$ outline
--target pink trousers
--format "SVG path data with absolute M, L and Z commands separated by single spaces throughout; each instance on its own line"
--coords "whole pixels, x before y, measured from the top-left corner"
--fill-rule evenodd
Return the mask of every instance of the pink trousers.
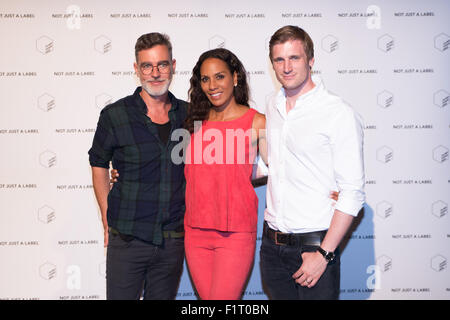
M 243 289 L 253 263 L 256 243 L 256 232 L 224 232 L 208 229 L 192 228 L 185 225 L 185 248 L 186 258 L 189 270 L 196 289 L 201 299 L 206 300 L 235 300 L 240 299 Z

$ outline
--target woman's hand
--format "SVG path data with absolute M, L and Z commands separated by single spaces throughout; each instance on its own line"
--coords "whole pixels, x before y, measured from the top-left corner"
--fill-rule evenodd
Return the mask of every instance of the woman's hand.
M 339 192 L 335 191 L 331 191 L 330 194 L 330 198 L 336 201 L 338 200 L 339 196 Z M 117 173 L 117 170 L 116 171 Z
M 118 181 L 117 178 L 119 177 L 119 173 L 118 173 L 117 169 L 111 169 L 110 174 L 111 178 L 110 176 L 110 183 L 112 184 Z

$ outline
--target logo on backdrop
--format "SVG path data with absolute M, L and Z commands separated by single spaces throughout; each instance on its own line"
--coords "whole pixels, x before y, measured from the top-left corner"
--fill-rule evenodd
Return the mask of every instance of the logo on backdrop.
M 435 202 L 431 205 L 431 213 L 436 217 L 441 218 L 447 214 L 448 212 L 448 204 L 445 202 L 441 200 L 439 200 Z
M 429 129 L 433 129 L 433 125 L 428 123 L 429 124 L 421 124 L 415 123 L 417 124 L 411 123 L 406 123 L 404 124 L 393 124 L 392 128 L 395 129 L 403 129 L 410 130 L 417 129 L 422 130 Z
M 94 49 L 98 52 L 102 54 L 104 54 L 112 50 L 112 42 L 109 38 L 104 35 L 101 35 L 94 39 Z
M 379 49 L 384 52 L 387 53 L 394 49 L 394 38 L 388 34 L 384 34 L 384 35 L 378 38 L 377 46 L 378 48 Z
M 438 218 L 441 218 L 445 216 L 448 212 L 448 204 L 440 199 L 432 204 L 432 214 Z
M 34 13 L 0 13 L 0 19 L 5 19 L 3 20 L 12 19 L 33 19 L 36 17 Z
M 286 13 L 281 13 L 281 18 L 321 18 L 323 17 L 321 12 L 290 12 Z
M 204 18 L 208 18 L 208 13 L 195 13 L 183 12 L 181 13 L 168 13 L 168 18 L 177 19 L 193 19 L 200 18 L 200 19 Z
M 116 19 L 150 19 L 151 17 L 151 13 L 143 12 L 139 13 L 112 13 L 108 16 L 111 18 Z
M 371 5 L 369 6 L 368 6 L 365 12 L 359 12 L 355 11 L 349 12 L 339 12 L 337 15 L 338 18 L 349 19 L 357 19 L 366 18 L 366 27 L 369 29 L 374 29 L 376 30 L 381 28 L 381 8 L 375 5 Z
M 321 41 L 321 45 L 323 50 L 329 53 L 331 53 L 335 51 L 339 48 L 339 42 L 337 38 L 335 36 L 331 35 L 326 35 Z
M 55 12 L 51 14 L 51 18 L 57 20 L 64 21 L 65 19 L 66 27 L 70 30 L 77 30 L 81 29 L 81 19 L 94 19 L 94 13 L 81 13 L 81 8 L 76 5 L 70 5 L 66 7 L 64 14 L 60 12 Z
M 55 211 L 54 209 L 47 205 L 44 205 L 44 206 L 38 209 L 38 220 L 43 223 L 46 224 L 48 224 L 55 220 L 56 216 Z
M 380 217 L 384 219 L 385 219 L 392 215 L 393 213 L 393 206 L 390 202 L 386 201 L 381 201 L 383 202 L 379 202 L 376 206 L 376 214 Z
M 442 52 L 447 51 L 448 48 L 450 44 L 450 38 L 447 34 L 443 33 L 442 33 L 434 37 L 434 47 L 438 50 Z
M 386 146 L 381 146 L 383 147 L 378 148 L 376 154 L 376 156 L 377 160 L 383 163 L 387 163 L 393 160 L 393 151 L 390 147 Z
M 250 13 L 241 12 L 237 13 L 225 13 L 224 16 L 227 19 L 258 19 L 265 18 L 265 13 Z
M 25 128 L 17 129 L 19 128 L 16 128 L 12 129 L 0 129 L 0 134 L 15 134 L 13 135 L 22 134 L 31 135 L 35 134 L 39 134 L 39 129 L 29 128 Z
M 389 107 L 393 104 L 394 100 L 393 94 L 390 92 L 386 90 L 384 90 L 378 94 L 377 97 L 377 103 L 380 107 L 384 108 L 388 108 Z
M 46 168 L 50 168 L 56 165 L 56 155 L 53 151 L 47 150 L 46 150 L 39 155 L 39 162 L 42 166 Z
M 431 268 L 437 272 L 441 272 L 443 270 L 447 268 L 447 258 L 439 254 L 431 258 Z
M 50 37 L 43 35 L 36 40 L 36 50 L 43 54 L 47 54 L 53 51 L 54 49 L 54 42 Z
M 435 161 L 441 163 L 442 163 L 448 160 L 449 158 L 449 149 L 446 147 L 442 145 L 436 146 L 433 150 L 432 156 Z
M 219 35 L 215 35 L 209 39 L 209 47 L 210 49 L 221 48 L 225 48 L 226 39 Z
M 445 90 L 442 89 L 433 94 L 433 101 L 435 105 L 441 108 L 443 108 L 447 106 L 449 102 L 449 93 Z
M 411 11 L 403 12 L 399 11 L 401 12 L 394 12 L 394 16 L 396 17 L 403 18 L 425 17 L 434 17 L 435 15 L 436 14 L 432 11 L 421 11 L 423 12 L 417 11 Z
M 55 98 L 49 94 L 47 93 L 42 94 L 44 95 L 39 96 L 37 102 L 38 108 L 45 112 L 47 112 L 55 108 Z
M 376 259 L 376 263 L 379 267 L 379 270 L 382 272 L 386 272 L 392 269 L 392 258 L 389 257 L 385 255 L 382 255 Z
M 57 273 L 57 270 L 56 265 L 55 265 L 52 263 L 47 261 L 39 267 L 39 273 L 40 277 L 46 280 L 50 280 L 56 277 Z

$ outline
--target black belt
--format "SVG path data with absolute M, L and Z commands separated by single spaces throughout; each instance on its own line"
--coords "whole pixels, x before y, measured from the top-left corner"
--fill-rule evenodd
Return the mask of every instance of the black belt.
M 165 239 L 174 238 L 172 239 L 183 238 L 184 236 L 184 231 L 176 232 L 178 231 L 169 231 L 165 230 L 164 232 L 163 230 L 163 236 Z M 124 241 L 127 242 L 129 242 L 137 238 L 132 235 L 129 235 L 123 234 L 118 231 L 115 229 L 110 227 L 109 230 L 110 230 L 112 234 L 117 235 Z
M 264 225 L 263 234 L 266 236 L 276 244 L 278 245 L 297 246 L 307 245 L 316 246 L 320 246 L 321 243 L 326 234 L 327 230 L 313 232 L 303 233 L 285 233 L 271 229 L 265 221 Z

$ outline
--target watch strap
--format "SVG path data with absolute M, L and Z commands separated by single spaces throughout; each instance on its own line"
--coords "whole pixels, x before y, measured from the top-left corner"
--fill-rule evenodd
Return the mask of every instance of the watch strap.
M 333 261 L 335 257 L 334 252 L 324 250 L 324 249 L 319 246 L 317 249 L 318 252 L 322 254 L 322 255 L 327 261 L 328 262 Z

